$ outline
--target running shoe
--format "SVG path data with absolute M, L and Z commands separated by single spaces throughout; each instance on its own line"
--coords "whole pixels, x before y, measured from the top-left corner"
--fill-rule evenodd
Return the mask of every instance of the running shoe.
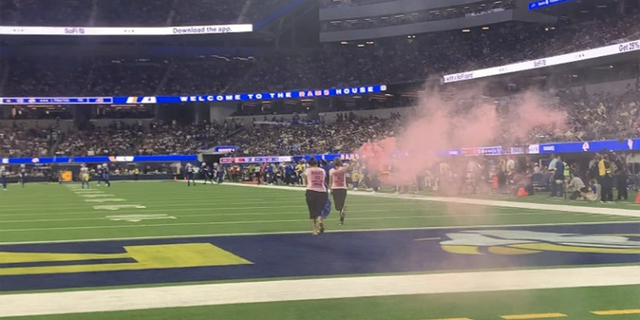
M 344 222 L 346 214 L 346 206 L 344 206 L 341 211 L 340 214 L 340 225 L 344 225 Z

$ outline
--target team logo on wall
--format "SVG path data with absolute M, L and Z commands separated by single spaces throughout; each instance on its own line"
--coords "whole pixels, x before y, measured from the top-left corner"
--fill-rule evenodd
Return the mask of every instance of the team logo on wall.
M 590 235 L 584 234 L 539 232 L 522 230 L 480 230 L 478 231 L 465 231 L 445 234 L 450 239 L 440 242 L 442 249 L 450 253 L 472 255 L 496 254 L 501 255 L 521 255 L 545 252 L 590 253 L 617 254 L 640 254 L 640 234 L 594 234 Z

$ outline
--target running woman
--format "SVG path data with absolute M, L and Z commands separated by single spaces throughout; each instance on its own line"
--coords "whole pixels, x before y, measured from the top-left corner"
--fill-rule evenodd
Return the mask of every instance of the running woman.
M 346 174 L 350 166 L 343 166 L 342 160 L 338 158 L 334 160 L 334 168 L 330 169 L 329 173 L 330 179 L 331 192 L 334 200 L 335 208 L 340 214 L 340 225 L 343 225 L 346 213 L 346 208 L 345 204 L 347 195 L 347 191 Z
M 325 177 L 326 173 L 324 169 L 318 167 L 318 163 L 316 159 L 312 158 L 309 161 L 309 167 L 303 172 L 302 176 L 307 186 L 305 195 L 310 217 L 312 224 L 313 235 L 317 235 L 324 232 L 324 224 L 321 213 L 324 207 L 328 197 L 325 185 Z

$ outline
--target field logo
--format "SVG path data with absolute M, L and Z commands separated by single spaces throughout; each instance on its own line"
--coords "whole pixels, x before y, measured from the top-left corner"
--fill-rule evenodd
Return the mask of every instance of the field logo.
M 66 251 L 60 252 L 34 252 L 30 250 L 23 252 L 0 252 L 0 259 L 2 263 L 0 269 L 0 276 L 18 275 L 90 272 L 123 271 L 205 267 L 210 267 L 244 265 L 249 265 L 253 263 L 232 253 L 218 247 L 210 243 L 179 243 L 177 244 L 142 245 L 126 246 L 114 253 L 88 253 L 84 251 L 76 253 Z
M 640 254 L 640 234 L 595 234 L 591 235 L 563 233 L 540 232 L 521 230 L 480 230 L 478 231 L 465 231 L 445 234 L 450 239 L 440 242 L 442 249 L 451 253 L 473 255 L 493 254 L 502 255 L 521 255 L 545 252 L 590 253 L 619 254 Z

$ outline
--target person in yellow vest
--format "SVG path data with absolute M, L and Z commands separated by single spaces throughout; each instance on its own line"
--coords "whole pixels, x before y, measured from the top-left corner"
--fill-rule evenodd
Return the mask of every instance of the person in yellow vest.
M 298 162 L 295 167 L 295 171 L 296 177 L 295 179 L 298 185 L 303 185 L 302 173 L 304 172 L 305 168 L 302 162 Z
M 356 165 L 351 173 L 352 187 L 354 191 L 358 190 L 360 182 L 361 182 L 362 178 L 362 174 L 360 173 L 360 169 L 358 165 Z
M 602 203 L 606 203 L 609 201 L 613 201 L 613 192 L 612 175 L 612 171 L 611 164 L 609 160 L 609 155 L 605 153 L 602 157 L 598 164 L 598 182 L 601 186 L 602 192 Z
M 86 165 L 82 164 L 80 170 L 80 172 L 81 188 L 84 189 L 86 185 L 87 190 L 89 187 L 89 179 L 90 179 L 88 167 L 87 169 Z
M 133 171 L 134 179 L 134 181 L 138 181 L 139 179 L 139 170 L 136 166 Z

